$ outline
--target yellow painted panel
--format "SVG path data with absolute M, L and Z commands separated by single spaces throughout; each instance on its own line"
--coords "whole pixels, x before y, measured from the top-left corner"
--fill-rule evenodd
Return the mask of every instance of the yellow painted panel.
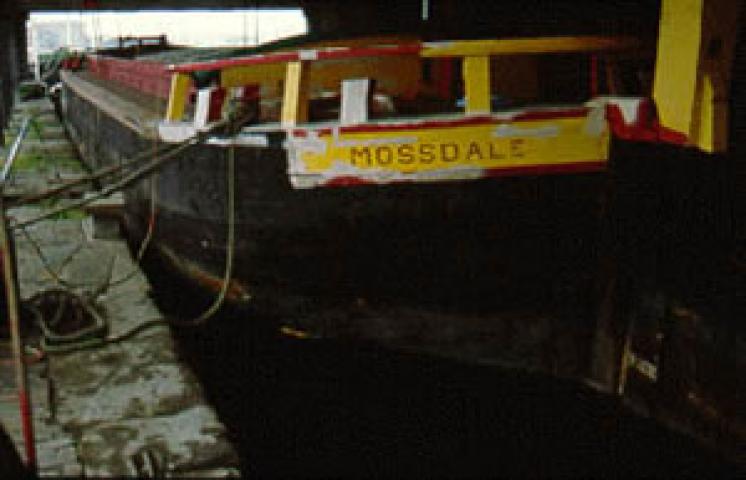
M 740 0 L 664 0 L 662 6 L 654 89 L 654 95 L 662 125 L 687 135 L 690 143 L 708 152 L 721 152 L 727 149 L 728 107 L 730 79 L 740 4 Z
M 187 74 L 176 73 L 172 75 L 170 92 L 166 116 L 167 121 L 179 121 L 183 118 L 188 92 L 191 86 L 191 77 Z
M 429 42 L 425 44 L 422 53 L 422 57 L 464 56 L 559 53 L 566 52 L 601 51 L 629 49 L 640 46 L 640 42 L 634 38 L 624 37 L 577 36 L 573 37 L 556 37 L 490 40 L 470 40 L 439 42 Z
M 298 62 L 288 62 L 287 67 L 285 81 L 285 89 L 284 93 L 281 117 L 281 122 L 283 126 L 292 126 L 298 123 L 307 121 L 308 115 L 308 92 L 307 85 L 308 73 L 304 62 L 296 61 Z
M 711 153 L 715 151 L 714 125 L 715 121 L 714 96 L 713 84 L 710 75 L 704 75 L 699 81 L 694 107 L 695 115 L 693 119 L 692 128 L 690 139 L 693 143 L 703 150 Z
M 731 74 L 736 36 L 738 28 L 739 9 L 741 2 L 737 0 L 710 0 L 704 3 L 697 87 L 693 104 L 692 123 L 690 137 L 691 143 L 709 153 L 726 151 L 728 142 L 728 119 Z
M 338 91 L 342 80 L 350 78 L 373 78 L 377 80 L 379 89 L 393 95 L 412 96 L 417 93 L 421 73 L 420 58 L 416 56 L 394 57 L 364 58 L 345 60 L 317 62 L 309 62 L 310 70 L 309 88 L 312 96 L 323 91 Z M 235 87 L 253 84 L 262 85 L 262 94 L 266 99 L 283 95 L 276 88 L 285 81 L 286 63 L 272 63 L 274 64 L 255 65 L 226 68 L 221 73 L 221 87 Z M 420 41 L 416 36 L 386 35 L 352 39 L 326 40 L 309 44 L 307 48 L 350 47 L 359 47 L 369 45 L 398 44 Z
M 391 95 L 412 98 L 418 93 L 421 77 L 421 57 L 413 56 L 368 57 L 345 60 L 337 60 L 312 62 L 310 66 L 310 87 L 313 95 L 323 91 L 339 91 L 341 80 L 353 78 L 370 78 L 376 80 L 376 89 Z
M 452 127 L 411 129 L 394 131 L 354 132 L 305 137 L 293 139 L 293 151 L 291 161 L 291 173 L 316 174 L 330 178 L 347 175 L 379 180 L 400 179 L 405 175 L 416 176 L 421 180 L 434 179 L 464 178 L 464 175 L 479 176 L 484 169 L 503 169 L 603 162 L 608 159 L 609 132 L 605 129 L 595 134 L 587 132 L 587 118 L 566 118 L 560 119 L 513 122 L 508 124 L 492 123 Z
M 489 113 L 491 105 L 490 96 L 490 59 L 486 56 L 480 56 L 476 57 L 470 56 L 464 58 L 463 69 L 464 86 L 466 103 L 465 112 L 469 114 Z
M 237 87 L 252 84 L 269 85 L 276 85 L 285 79 L 286 67 L 285 63 L 276 63 L 272 64 L 268 64 L 245 66 L 227 68 L 221 71 L 221 86 L 226 87 Z
M 697 77 L 700 54 L 703 0 L 662 0 L 661 13 L 653 97 L 655 99 L 662 125 L 682 133 L 689 135 L 691 131 L 693 110 L 697 85 Z
M 311 97 L 318 95 L 322 92 L 339 92 L 342 80 L 353 78 L 370 78 L 376 80 L 378 90 L 388 94 L 408 98 L 414 97 L 418 92 L 421 76 L 421 59 L 415 55 L 404 57 L 369 57 L 352 59 L 308 62 L 306 66 L 309 75 L 307 86 Z M 251 84 L 258 84 L 271 87 L 277 85 L 286 78 L 286 63 L 233 67 L 223 70 L 221 74 L 221 86 L 226 87 L 233 87 Z

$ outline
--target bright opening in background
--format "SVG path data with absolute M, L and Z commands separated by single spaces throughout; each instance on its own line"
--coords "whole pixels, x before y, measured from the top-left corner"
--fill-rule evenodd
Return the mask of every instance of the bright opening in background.
M 29 47 L 36 47 L 39 53 L 49 52 L 61 47 L 79 49 L 117 46 L 116 38 L 120 36 L 148 36 L 165 34 L 170 44 L 198 47 L 233 46 L 254 45 L 307 32 L 307 21 L 301 9 L 281 10 L 182 11 L 109 12 L 31 13 L 29 23 Z

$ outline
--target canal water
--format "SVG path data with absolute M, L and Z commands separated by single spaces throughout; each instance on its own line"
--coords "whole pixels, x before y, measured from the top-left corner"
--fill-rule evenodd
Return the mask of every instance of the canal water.
M 281 335 L 265 315 L 247 311 L 224 313 L 199 329 L 175 329 L 185 359 L 193 366 L 215 408 L 228 428 L 242 458 L 244 474 L 266 476 L 441 476 L 548 475 L 638 476 L 644 474 L 711 477 L 734 474 L 733 467 L 695 441 L 633 414 L 617 401 L 576 383 L 539 374 L 457 362 L 441 358 L 394 351 L 373 344 L 297 338 Z M 176 316 L 192 315 L 203 305 L 186 305 L 185 298 L 194 298 L 183 286 L 151 265 L 147 269 L 158 289 L 157 300 L 163 310 Z

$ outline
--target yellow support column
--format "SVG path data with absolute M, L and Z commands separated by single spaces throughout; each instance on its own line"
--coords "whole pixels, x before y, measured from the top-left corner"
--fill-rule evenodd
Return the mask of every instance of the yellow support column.
M 167 121 L 180 121 L 184 114 L 185 106 L 189 89 L 191 85 L 191 78 L 188 74 L 178 73 L 173 73 L 171 81 L 171 86 L 167 110 L 166 117 Z
M 287 127 L 308 121 L 308 83 L 309 75 L 305 63 L 301 61 L 288 62 L 286 71 L 284 95 L 282 108 L 281 121 L 282 126 Z
M 724 151 L 727 145 L 727 116 L 730 76 L 740 0 L 663 0 L 662 4 L 653 97 L 655 99 L 662 125 L 687 135 L 691 143 L 708 152 Z
M 463 62 L 463 75 L 465 94 L 465 101 L 466 105 L 465 110 L 465 114 L 480 114 L 489 113 L 491 109 L 490 80 L 490 60 L 488 56 L 465 56 Z
M 701 36 L 701 24 L 703 0 L 663 0 L 661 9 L 658 44 L 658 53 L 655 74 L 653 95 L 662 124 L 681 133 L 689 134 L 691 129 L 692 112 L 697 80 L 697 73 Z
M 728 135 L 730 86 L 736 37 L 737 36 L 740 0 L 705 0 L 703 12 L 702 39 L 697 89 L 692 116 L 692 130 L 690 138 L 695 145 L 707 152 L 723 152 L 727 151 Z

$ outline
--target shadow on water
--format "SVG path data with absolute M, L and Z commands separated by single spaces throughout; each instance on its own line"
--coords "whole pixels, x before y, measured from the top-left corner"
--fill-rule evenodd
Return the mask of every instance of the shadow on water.
M 543 474 L 593 474 L 628 475 L 642 472 L 714 474 L 723 467 L 717 459 L 699 450 L 693 441 L 666 432 L 652 422 L 630 416 L 614 402 L 571 383 L 538 376 L 459 364 L 442 360 L 397 354 L 366 346 L 286 339 L 250 331 L 236 318 L 221 331 L 185 335 L 182 339 L 188 351 L 200 356 L 193 359 L 211 399 L 233 431 L 249 471 L 265 474 L 333 475 L 478 475 L 508 473 Z
M 233 312 L 214 319 L 204 328 L 174 331 L 187 361 L 191 364 L 203 384 L 208 398 L 228 427 L 242 459 L 244 475 L 350 476 L 579 475 L 625 476 L 647 474 L 683 475 L 715 477 L 735 473 L 719 456 L 700 447 L 694 440 L 671 432 L 649 420 L 635 416 L 616 401 L 572 382 L 535 374 L 464 364 L 438 358 L 395 352 L 371 345 L 284 337 L 269 327 L 270 323 L 249 312 Z M 161 286 L 157 300 L 165 312 L 186 316 L 183 287 L 150 266 L 151 279 Z

